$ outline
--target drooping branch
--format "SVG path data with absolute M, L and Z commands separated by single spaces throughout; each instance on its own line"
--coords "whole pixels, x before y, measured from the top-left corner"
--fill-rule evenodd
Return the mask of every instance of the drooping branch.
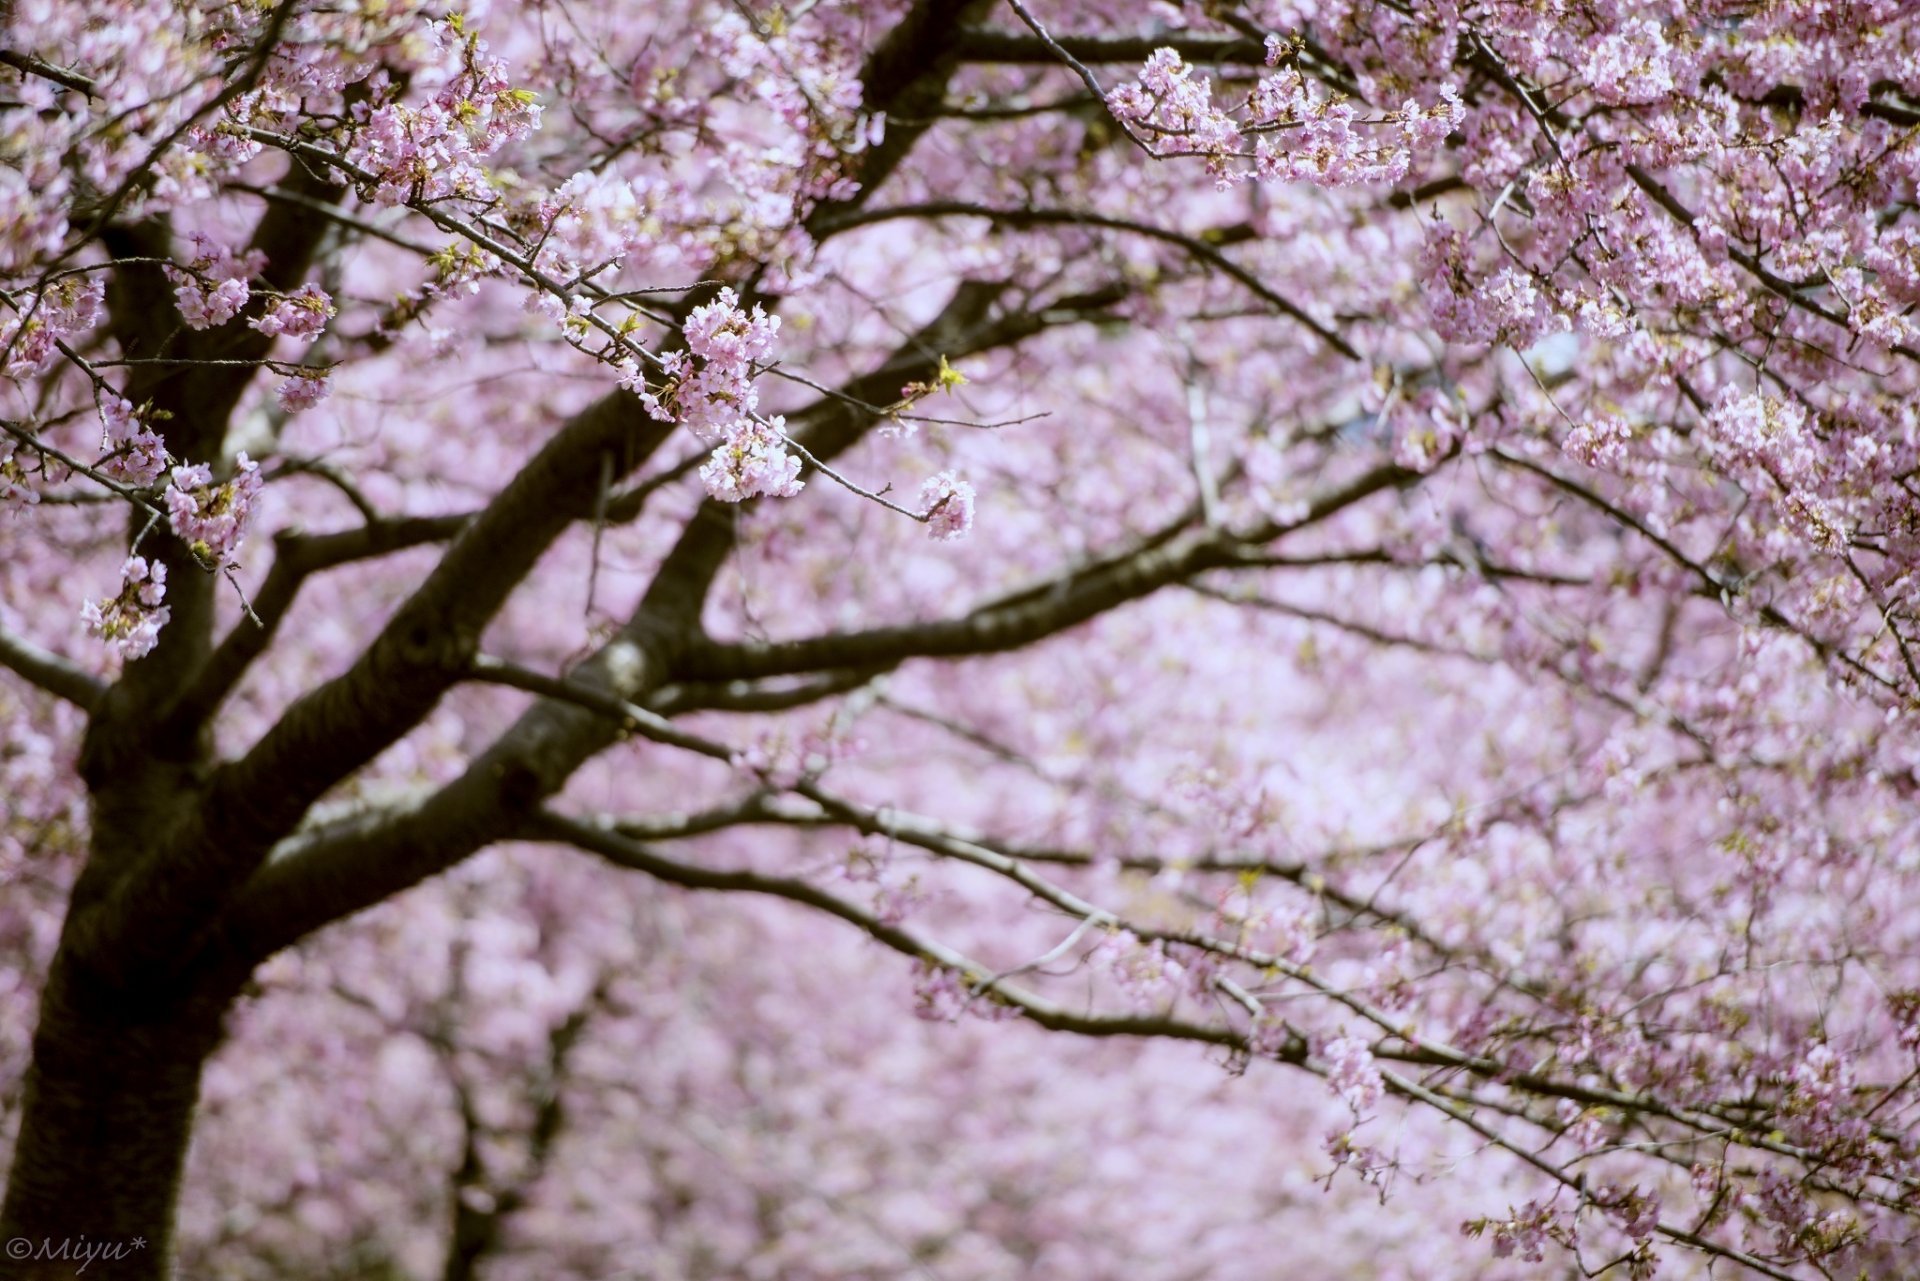
M 1727 256 L 1770 292 L 1788 305 L 1816 317 L 1844 333 L 1851 333 L 1847 317 L 1809 296 L 1809 290 L 1827 283 L 1823 277 L 1804 283 L 1788 280 L 1767 268 L 1757 255 L 1731 243 L 1726 247 Z M 1693 231 L 1701 220 L 1667 187 L 1641 165 L 1627 165 L 1626 170 L 1629 177 L 1662 211 L 1682 227 Z M 1920 361 L 1920 351 L 1904 343 L 1892 343 L 1889 349 L 1909 360 Z
M 1514 1068 L 1496 1058 L 1466 1053 L 1426 1036 L 1358 995 L 1282 958 L 1252 950 L 1244 944 L 1191 930 L 1156 928 L 1129 922 L 1036 873 L 1021 856 L 940 830 L 937 825 L 891 810 L 875 811 L 830 794 L 813 781 L 802 778 L 791 789 L 817 807 L 818 816 L 868 832 L 885 835 L 994 873 L 1081 924 L 1123 930 L 1144 942 L 1178 945 L 1286 977 L 1375 1025 L 1381 1038 L 1372 1050 L 1378 1057 L 1511 1087 L 1535 1095 L 1659 1116 L 1690 1131 L 1722 1136 L 1736 1120 L 1728 1109 L 1711 1103 L 1678 1104 L 1649 1093 Z M 1153 1022 L 1082 1015 L 1091 1025 L 1041 1018 L 1031 994 L 1007 987 L 1005 980 L 1030 967 L 996 973 L 801 880 L 767 876 L 744 869 L 716 869 L 666 860 L 642 842 L 696 835 L 741 823 L 772 821 L 817 827 L 816 814 L 788 812 L 763 792 L 708 812 L 655 823 L 574 820 L 544 809 L 526 820 L 518 834 L 542 840 L 559 831 L 570 842 L 687 887 L 775 894 L 887 934 L 874 936 L 896 949 L 965 974 L 976 996 L 990 991 L 1046 1026 L 1081 1031 L 1092 1025 L 1125 1034 L 1195 1038 L 1193 1028 L 1211 1032 L 1211 1039 L 1244 1051 L 1251 1049 L 1245 1035 L 1223 1025 L 1210 1028 L 1167 1018 Z M 1393 1091 L 1416 1101 L 1485 1107 L 1541 1125 L 1545 1122 L 1495 1096 L 1422 1085 Z M 1773 1136 L 1741 1135 L 1736 1142 L 1814 1165 L 1818 1155 Z M 694 738 L 690 745 L 712 757 L 732 755 L 726 744 Z M 1260 1009 L 1253 998 L 1224 978 L 1216 980 L 1254 1014 Z M 609 717 L 624 714 L 566 690 L 571 700 Z M 1543 990 L 1537 983 L 1521 982 L 1518 989 L 1534 994 Z M 1879 1194 L 1856 1189 L 1848 1194 L 1879 1201 Z M 1298 1037 L 1287 1043 L 1305 1049 Z
M 1018 845 L 940 823 L 932 818 L 892 806 L 877 810 L 825 792 L 817 783 L 802 781 L 791 798 L 783 798 L 771 787 L 747 794 L 736 801 L 693 812 L 612 821 L 612 829 L 633 840 L 648 842 L 685 839 L 739 826 L 771 826 L 806 831 L 837 827 L 910 845 L 936 857 L 971 861 L 976 854 L 987 851 L 1013 863 L 1084 869 L 1101 864 L 1154 875 L 1165 871 L 1244 878 L 1272 878 L 1300 887 L 1347 913 L 1351 919 L 1395 930 L 1433 954 L 1455 964 L 1462 959 L 1459 949 L 1444 944 L 1411 915 L 1380 904 L 1376 895 L 1351 894 L 1327 879 L 1324 870 L 1334 856 L 1283 861 L 1251 853 L 1212 853 L 1172 858 L 1130 850 L 1098 855 L 1090 851 Z M 1549 990 L 1546 985 L 1476 957 L 1488 974 L 1512 990 L 1537 996 Z M 1443 829 L 1374 848 L 1373 853 L 1405 852 L 1441 838 Z
M 872 913 L 801 880 L 733 869 L 716 869 L 670 859 L 609 829 L 544 810 L 530 817 L 522 838 L 561 842 L 591 852 L 615 864 L 685 888 L 755 894 L 785 899 L 845 921 L 885 946 L 909 958 L 928 961 L 967 977 L 977 996 L 987 996 L 1018 1010 L 1022 1016 L 1047 1029 L 1093 1036 L 1151 1037 L 1189 1041 L 1245 1051 L 1245 1038 L 1225 1027 L 1214 1027 L 1160 1015 L 1106 1015 L 1077 1012 L 999 977 L 992 969 L 946 945 L 888 923 Z M 1303 1062 L 1308 1051 L 1304 1040 L 1293 1039 L 1272 1055 L 1282 1061 Z
M 5 667 L 38 688 L 70 702 L 84 710 L 91 710 L 106 690 L 105 684 L 62 657 L 0 627 L 0 667 Z
M 941 966 L 961 976 L 974 1000 L 989 998 L 1047 1029 L 1094 1036 L 1125 1036 L 1197 1041 L 1247 1054 L 1255 1052 L 1246 1035 L 1224 1024 L 1194 1023 L 1168 1013 L 1117 1015 L 1069 1010 L 1010 982 L 1009 978 L 938 942 L 886 921 L 805 881 L 737 869 L 722 869 L 671 859 L 601 823 L 585 822 L 543 810 L 530 820 L 525 836 L 568 844 L 603 857 L 614 864 L 687 889 L 754 894 L 780 898 L 843 920 L 903 956 Z M 1498 1095 L 1466 1093 L 1386 1068 L 1381 1079 L 1389 1093 L 1436 1110 L 1556 1181 L 1585 1195 L 1582 1175 L 1540 1155 L 1532 1146 L 1476 1115 L 1483 1108 L 1556 1133 L 1553 1123 L 1504 1102 Z M 1526 1074 L 1516 1077 L 1497 1063 L 1439 1053 L 1415 1040 L 1397 1048 L 1392 1024 L 1382 1019 L 1385 1037 L 1373 1050 L 1380 1059 L 1468 1071 L 1484 1080 L 1506 1079 L 1523 1091 L 1605 1105 L 1642 1107 L 1721 1135 L 1726 1124 L 1716 1118 L 1697 1117 L 1647 1098 Z M 1663 1222 L 1655 1229 L 1663 1236 L 1741 1263 L 1769 1277 L 1791 1278 L 1750 1253 L 1705 1239 L 1684 1226 Z M 1308 1040 L 1294 1031 L 1275 1047 L 1260 1047 L 1260 1056 L 1325 1075 L 1326 1069 L 1312 1057 Z
M 1744 587 L 1741 580 L 1723 575 L 1687 553 L 1665 535 L 1582 481 L 1506 447 L 1496 447 L 1490 454 L 1507 465 L 1535 475 L 1563 493 L 1604 514 L 1610 521 L 1647 541 L 1693 580 L 1697 594 L 1719 601 L 1729 609 Z M 1757 615 L 1768 625 L 1796 635 L 1821 658 L 1864 680 L 1879 692 L 1898 698 L 1902 696 L 1896 683 L 1838 645 L 1824 639 L 1786 615 L 1773 603 L 1757 603 Z

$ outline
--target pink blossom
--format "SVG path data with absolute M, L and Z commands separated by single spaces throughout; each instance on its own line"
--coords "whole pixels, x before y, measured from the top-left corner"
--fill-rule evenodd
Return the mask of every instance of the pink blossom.
M 264 483 L 255 464 L 243 452 L 237 456 L 232 477 L 216 484 L 206 463 L 175 467 L 165 495 L 171 529 L 202 559 L 225 565 L 241 545 L 254 504 Z
M 1672 64 L 1673 51 L 1657 23 L 1645 18 L 1631 20 L 1591 44 L 1583 71 L 1596 96 L 1607 103 L 1620 104 L 1654 102 L 1671 92 L 1675 83 Z
M 787 498 L 798 494 L 806 483 L 798 478 L 800 460 L 787 452 L 782 418 L 775 416 L 764 424 L 749 419 L 736 420 L 700 471 L 700 477 L 711 497 L 724 502 L 738 502 L 761 495 Z
M 308 283 L 293 293 L 274 299 L 261 317 L 247 323 L 267 336 L 285 336 L 297 338 L 313 338 L 323 330 L 328 319 L 337 313 L 328 294 L 316 284 Z
M 35 318 L 10 318 L 0 323 L 0 352 L 5 352 L 5 363 L 0 369 L 8 378 L 22 378 L 41 373 L 50 367 L 57 353 L 57 342 L 61 335 Z
M 943 471 L 927 479 L 921 487 L 919 498 L 931 537 L 937 540 L 952 540 L 965 537 L 971 530 L 974 516 L 975 490 L 969 482 L 957 479 L 952 471 Z
M 184 268 L 169 264 L 162 269 L 174 285 L 176 302 L 188 326 L 194 329 L 205 329 L 225 324 L 245 306 L 250 296 L 247 280 L 264 268 L 264 256 L 255 250 L 239 256 L 227 246 L 202 233 L 196 232 L 187 237 L 195 252 Z
M 1186 989 L 1187 967 L 1169 953 L 1163 942 L 1145 943 L 1127 930 L 1109 931 L 1092 955 L 1095 961 L 1103 965 L 1117 986 L 1136 1009 L 1163 1009 L 1176 1002 Z
M 915 987 L 915 1016 L 921 1019 L 934 1022 L 954 1022 L 964 1009 L 967 1001 L 967 993 L 958 975 L 946 966 L 927 965 Z
M 696 356 L 728 366 L 741 366 L 769 357 L 781 323 L 779 317 L 767 315 L 758 303 L 750 314 L 739 307 L 737 296 L 732 289 L 722 287 L 712 302 L 696 308 L 690 313 L 684 329 L 689 349 Z
M 1508 1218 L 1472 1220 L 1463 1225 L 1463 1231 L 1470 1236 L 1489 1235 L 1492 1253 L 1495 1258 L 1509 1258 L 1517 1254 L 1525 1262 L 1536 1263 L 1544 1260 L 1546 1247 L 1551 1242 L 1572 1243 L 1577 1241 L 1577 1230 L 1571 1218 L 1548 1203 L 1531 1201 L 1517 1210 L 1510 1209 Z
M 22 378 L 47 371 L 56 356 L 58 341 L 72 338 L 94 327 L 103 315 L 104 283 L 100 275 L 65 275 L 40 292 L 36 300 L 23 296 L 14 303 L 20 313 L 0 320 L 0 373 L 12 378 Z
M 205 329 L 226 323 L 245 306 L 249 295 L 247 282 L 236 279 L 221 280 L 208 289 L 195 280 L 176 287 L 175 295 L 181 313 L 190 329 Z
M 1583 1108 L 1575 1101 L 1562 1099 L 1556 1106 L 1556 1118 L 1564 1128 L 1563 1133 L 1576 1150 L 1583 1154 L 1595 1150 L 1605 1139 L 1605 1126 L 1602 1118 L 1595 1111 Z
M 276 398 L 281 408 L 288 414 L 300 413 L 322 402 L 331 394 L 331 380 L 326 370 L 302 368 L 282 381 L 276 389 Z
M 1321 1051 L 1327 1063 L 1327 1080 L 1329 1088 L 1339 1095 L 1355 1113 L 1363 1113 L 1378 1104 L 1384 1092 L 1384 1083 L 1368 1043 L 1362 1038 L 1343 1035 L 1328 1041 Z
M 1624 463 L 1632 437 L 1631 427 L 1617 418 L 1603 418 L 1593 422 L 1580 424 L 1567 433 L 1562 446 L 1568 455 L 1588 466 L 1606 469 L 1618 468 Z
M 136 486 L 147 486 L 161 474 L 166 464 L 166 453 L 162 441 L 137 415 L 131 402 L 122 397 L 109 393 L 100 400 L 99 411 L 104 427 L 101 448 L 110 454 L 102 466 L 107 473 Z
M 734 291 L 722 287 L 713 301 L 693 309 L 683 329 L 692 361 L 678 352 L 660 361 L 666 384 L 663 393 L 641 392 L 649 413 L 657 418 L 666 415 L 705 438 L 739 436 L 751 457 L 766 457 L 769 465 L 786 466 L 773 458 L 764 430 L 750 430 L 759 398 L 752 379 L 754 362 L 770 357 L 780 322 L 756 304 L 751 313 L 740 308 Z M 636 369 L 623 369 L 621 384 L 639 391 Z
M 1211 99 L 1211 82 L 1208 78 L 1193 79 L 1191 67 L 1171 48 L 1160 48 L 1149 57 L 1136 85 L 1124 85 L 1108 94 L 1107 105 L 1114 115 L 1159 136 L 1159 143 L 1166 151 L 1220 157 L 1239 149 L 1241 133 L 1230 116 L 1216 108 Z
M 144 656 L 155 647 L 160 631 L 169 620 L 171 610 L 164 603 L 167 576 L 165 565 L 130 555 L 122 565 L 122 589 L 116 597 L 86 601 L 81 612 L 90 634 L 105 640 L 125 659 L 130 661 Z
M 0 437 L 0 502 L 17 502 L 29 505 L 39 503 L 39 493 L 30 482 L 28 473 L 18 460 L 19 445 L 11 437 Z

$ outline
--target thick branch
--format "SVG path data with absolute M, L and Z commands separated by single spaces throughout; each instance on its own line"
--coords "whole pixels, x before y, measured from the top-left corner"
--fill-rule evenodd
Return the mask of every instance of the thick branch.
M 130 365 L 123 392 L 135 405 L 146 405 L 169 453 L 180 460 L 217 462 L 230 417 L 275 340 L 235 320 L 201 332 L 185 329 L 160 264 L 173 254 L 171 226 L 152 219 L 134 227 L 108 226 L 100 239 L 117 261 L 108 293 L 112 335 L 127 358 L 147 363 Z M 204 571 L 189 548 L 162 529 L 144 545 L 143 554 L 166 566 L 171 617 L 152 653 L 126 667 L 118 697 L 105 704 L 89 732 L 86 753 L 89 776 L 99 780 L 126 773 L 129 754 L 176 750 L 180 739 L 148 737 L 154 711 L 194 677 L 210 650 L 217 577 Z M 259 218 L 250 247 L 267 255 L 261 282 L 270 290 L 291 291 L 304 280 L 329 224 L 303 207 L 276 204 Z M 286 181 L 320 204 L 337 200 L 342 192 L 296 167 Z M 139 537 L 148 519 L 135 511 L 129 537 Z M 248 313 L 256 315 L 265 304 L 257 296 Z
M 320 536 L 285 532 L 275 537 L 276 556 L 267 577 L 251 601 L 251 616 L 240 619 L 208 658 L 191 686 L 161 715 L 165 723 L 178 730 L 198 726 L 210 718 L 259 655 L 270 645 L 308 576 L 338 566 L 456 537 L 474 519 L 470 513 L 457 516 L 402 518 L 374 522 L 355 529 Z
M 481 631 L 563 528 L 589 511 L 607 458 L 620 476 L 632 470 L 656 449 L 669 431 L 624 391 L 608 395 L 578 414 L 520 471 L 466 529 L 352 668 L 298 700 L 244 757 L 217 770 L 195 812 L 170 841 L 162 842 L 95 909 L 70 924 L 76 940 L 102 964 L 166 971 L 191 955 L 193 939 L 240 888 L 274 842 L 286 834 L 315 799 L 410 730 L 466 671 Z
M 710 584 L 734 546 L 734 506 L 707 501 L 689 522 L 626 628 L 549 692 L 564 695 L 535 704 L 457 780 L 418 807 L 373 830 L 358 829 L 338 841 L 317 841 L 295 856 L 261 867 L 236 904 L 227 928 L 227 946 L 239 965 L 262 957 L 325 924 L 371 905 L 514 833 L 531 809 L 559 790 L 578 765 L 619 739 L 628 720 L 636 731 L 658 717 L 642 706 L 669 674 L 668 662 L 695 632 Z M 856 442 L 877 419 L 864 403 L 888 400 L 905 379 L 930 377 L 940 354 L 961 354 L 1019 340 L 1049 323 L 1030 313 L 989 321 L 986 314 L 1000 287 L 963 285 L 940 317 L 909 340 L 879 369 L 795 416 L 808 449 L 831 456 Z M 617 718 L 580 704 L 587 695 L 625 705 Z M 460 654 L 455 678 L 473 674 L 471 648 Z M 496 681 L 509 675 L 504 667 L 482 672 Z
M 104 684 L 64 658 L 0 627 L 0 667 L 5 667 L 37 687 L 87 710 L 95 705 L 106 689 Z
M 1005 651 L 1063 632 L 1108 610 L 1209 570 L 1234 564 L 1244 548 L 1320 522 L 1380 491 L 1417 482 L 1421 474 L 1389 463 L 1317 498 L 1303 515 L 1288 525 L 1271 525 L 1239 535 L 1216 530 L 1190 529 L 1191 514 L 1138 541 L 1133 547 L 978 608 L 959 618 L 778 642 L 696 643 L 675 664 L 675 678 L 686 681 L 743 679 L 835 669 L 894 665 L 914 657 L 955 657 Z
M 860 73 L 865 109 L 887 115 L 890 123 L 880 143 L 860 154 L 853 175 L 860 189 L 848 202 L 826 202 L 815 208 L 805 227 L 817 241 L 827 238 L 819 225 L 841 210 L 864 201 L 892 174 L 932 124 L 954 69 L 958 66 L 957 41 L 965 24 L 987 7 L 986 0 L 918 0 L 903 14 L 865 60 Z

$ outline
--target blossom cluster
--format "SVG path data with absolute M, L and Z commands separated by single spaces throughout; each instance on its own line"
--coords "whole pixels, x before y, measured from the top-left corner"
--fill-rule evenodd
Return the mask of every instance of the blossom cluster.
M 39 503 L 39 494 L 28 482 L 27 470 L 18 460 L 20 445 L 15 439 L 10 437 L 0 437 L 0 502 L 18 502 L 28 505 Z
M 695 207 L 694 195 L 684 184 L 649 174 L 628 176 L 611 167 L 604 170 L 577 172 L 542 197 L 531 213 L 544 232 L 535 261 L 542 271 L 561 280 L 616 264 L 660 272 L 704 265 L 704 256 L 694 251 L 685 232 L 666 236 L 668 226 L 684 226 Z M 541 304 L 553 308 L 558 299 Z
M 192 232 L 188 238 L 195 251 L 183 267 L 169 263 L 162 269 L 175 286 L 175 299 L 187 327 L 198 330 L 224 325 L 245 307 L 251 294 L 249 281 L 267 265 L 264 253 L 254 248 L 241 255 L 204 233 Z
M 700 475 L 709 495 L 724 502 L 738 502 L 761 495 L 788 497 L 801 491 L 800 460 L 788 452 L 783 418 L 758 416 L 759 395 L 753 380 L 756 364 L 770 358 L 781 321 L 756 303 L 750 311 L 740 306 L 736 292 L 723 286 L 712 301 L 690 311 L 682 330 L 688 348 L 661 358 L 663 382 L 657 391 L 647 387 L 635 360 L 624 361 L 621 384 L 635 391 L 654 418 L 680 423 L 704 440 L 717 442 Z
M 924 481 L 918 497 L 932 537 L 938 540 L 952 540 L 965 537 L 973 526 L 975 492 L 971 483 L 958 479 L 952 471 L 943 471 Z
M 1234 112 L 1216 105 L 1210 79 L 1194 76 L 1194 69 L 1175 49 L 1163 48 L 1152 53 L 1136 80 L 1109 91 L 1105 104 L 1117 119 L 1150 140 L 1158 154 L 1204 156 L 1209 171 L 1222 186 L 1254 178 L 1335 187 L 1399 182 L 1407 174 L 1416 156 L 1443 141 L 1462 121 L 1466 113 L 1457 89 L 1449 83 L 1437 87 L 1429 104 L 1408 97 L 1397 108 L 1365 115 L 1288 65 L 1263 78 Z
M 291 369 L 276 389 L 276 400 L 283 411 L 289 414 L 300 413 L 324 401 L 331 393 L 331 379 L 327 369 L 303 366 Z
M 800 459 L 787 452 L 783 417 L 776 415 L 763 421 L 741 418 L 723 430 L 722 439 L 698 473 L 710 496 L 724 502 L 740 502 L 757 496 L 790 497 L 799 493 L 805 482 L 799 479 Z
M 171 609 L 164 604 L 167 574 L 165 564 L 130 555 L 121 566 L 122 587 L 116 596 L 87 601 L 82 608 L 82 618 L 91 634 L 106 641 L 126 660 L 138 659 L 149 653 L 157 643 L 160 631 L 170 619 Z
M 1519 1257 L 1529 1263 L 1542 1263 L 1549 1242 L 1572 1247 L 1579 1239 L 1578 1226 L 1572 1215 L 1548 1202 L 1531 1201 L 1501 1219 L 1491 1218 L 1472 1220 L 1462 1225 L 1462 1232 L 1470 1236 L 1488 1235 L 1495 1258 Z
M 922 1021 L 948 1023 L 955 1022 L 964 1014 L 991 1022 L 1003 1021 L 1019 1017 L 1019 1010 L 988 993 L 975 991 L 969 977 L 954 967 L 931 961 L 922 963 L 916 976 L 914 1014 Z
M 292 293 L 275 298 L 260 317 L 247 323 L 268 337 L 284 336 L 303 339 L 316 337 L 337 311 L 327 292 L 315 283 L 307 283 Z
M 99 412 L 103 425 L 101 448 L 107 453 L 100 466 L 105 473 L 135 486 L 144 487 L 152 483 L 165 468 L 167 457 L 163 442 L 141 418 L 132 403 L 123 397 L 109 392 L 101 397 Z
M 365 198 L 383 205 L 490 197 L 495 186 L 482 161 L 507 144 L 522 140 L 539 127 L 542 109 L 534 93 L 512 87 L 504 61 L 489 54 L 487 42 L 456 17 L 428 24 L 423 35 L 437 62 L 452 63 L 456 69 L 429 101 L 414 106 L 402 102 L 356 103 L 351 106 L 351 133 L 343 157 L 368 175 L 361 184 Z
M 1842 505 L 1833 498 L 1824 472 L 1824 454 L 1803 406 L 1766 395 L 1745 393 L 1727 386 L 1705 420 L 1704 442 L 1707 452 L 1728 474 L 1751 480 L 1762 493 L 1776 492 L 1788 526 L 1824 553 L 1843 553 L 1849 542 L 1849 522 Z
M 858 188 L 845 171 L 849 160 L 880 142 L 885 128 L 884 116 L 863 112 L 863 84 L 843 53 L 792 24 L 751 22 L 739 13 L 725 12 L 701 33 L 702 47 L 738 82 L 752 87 L 752 92 L 787 127 L 783 143 L 764 159 L 792 171 L 798 178 L 796 194 L 803 200 L 846 199 Z
M 243 541 L 249 519 L 264 483 L 258 465 L 243 452 L 237 456 L 232 477 L 216 483 L 207 463 L 174 467 L 165 495 L 170 527 L 203 562 L 226 566 Z
M 5 303 L 15 312 L 0 319 L 0 375 L 17 380 L 46 372 L 55 357 L 58 343 L 90 330 L 103 316 L 104 283 L 97 274 L 65 275 L 36 295 L 6 296 Z
M 1204 968 L 1198 970 L 1169 952 L 1167 945 L 1162 941 L 1145 942 L 1128 930 L 1111 930 L 1091 953 L 1090 960 L 1106 973 L 1120 991 L 1138 1009 L 1165 1008 L 1196 987 L 1203 991 L 1206 985 Z
M 1364 1113 L 1378 1104 L 1384 1093 L 1384 1081 L 1376 1064 L 1371 1048 L 1363 1038 L 1344 1034 L 1328 1041 L 1321 1050 L 1327 1064 L 1327 1080 L 1329 1087 L 1356 1113 Z

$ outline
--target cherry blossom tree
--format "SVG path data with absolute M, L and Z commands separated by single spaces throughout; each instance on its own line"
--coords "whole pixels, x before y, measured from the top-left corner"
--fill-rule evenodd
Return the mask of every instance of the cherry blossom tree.
M 1123 4 L 1105 0 L 673 0 L 655 5 L 13 0 L 0 15 L 0 1001 L 0 1110 L 10 1142 L 0 1276 L 649 1277 L 1892 1276 L 1912 1257 L 1920 1198 L 1920 206 L 1920 22 L 1900 0 L 1362 0 Z

